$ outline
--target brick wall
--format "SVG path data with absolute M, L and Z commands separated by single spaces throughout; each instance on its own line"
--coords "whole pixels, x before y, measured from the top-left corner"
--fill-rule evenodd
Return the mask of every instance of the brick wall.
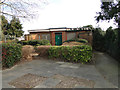
M 28 39 L 31 40 L 39 40 L 39 36 L 40 36 L 40 40 L 44 38 L 42 38 L 43 33 L 45 36 L 45 34 L 49 34 L 51 33 L 42 32 L 40 33 L 30 33 L 30 37 L 32 37 Z
M 76 32 L 77 37 L 79 34 L 79 38 L 88 40 L 88 41 L 92 46 L 92 41 L 93 37 L 92 36 L 91 31 L 79 31 L 81 32 Z
M 38 34 L 31 34 L 30 36 L 31 40 L 39 40 Z M 30 39 L 29 38 L 29 40 L 30 40 Z
M 55 32 L 51 32 L 51 44 L 54 45 L 55 45 Z
M 39 40 L 39 35 L 41 40 L 42 38 L 42 34 L 46 34 L 50 33 L 50 43 L 53 45 L 55 45 L 55 33 L 58 33 L 56 32 L 44 32 L 40 33 L 30 33 L 30 34 L 25 36 L 25 40 Z M 89 43 L 93 44 L 92 43 L 92 35 L 91 35 L 87 33 L 91 33 L 91 31 L 81 31 L 77 32 L 72 32 L 76 34 L 76 39 L 80 33 L 80 38 L 85 39 L 87 39 Z M 70 33 L 68 32 L 63 31 L 61 32 L 62 34 L 62 42 L 66 41 L 67 39 L 67 33 Z M 59 31 L 58 30 L 58 32 L 59 32 Z
M 56 32 L 51 32 L 50 36 L 51 38 L 51 44 L 54 45 L 55 45 L 55 33 L 58 33 Z M 66 41 L 67 39 L 67 37 L 66 32 L 61 32 L 62 34 L 62 42 Z
M 62 42 L 66 41 L 67 40 L 66 35 L 67 37 L 67 33 L 66 32 L 62 32 Z

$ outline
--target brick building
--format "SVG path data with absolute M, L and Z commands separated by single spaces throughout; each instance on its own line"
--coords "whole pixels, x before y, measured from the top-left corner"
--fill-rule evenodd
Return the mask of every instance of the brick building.
M 90 29 L 88 28 L 69 28 L 63 27 L 65 28 L 55 28 L 43 29 L 33 30 L 29 30 L 27 31 L 31 34 L 25 35 L 25 40 L 28 40 L 26 41 L 31 40 L 39 40 L 44 39 L 49 40 L 52 45 L 61 45 L 62 43 L 63 42 L 67 40 L 69 40 L 77 38 L 87 39 L 89 43 L 93 44 L 92 43 L 92 33 Z

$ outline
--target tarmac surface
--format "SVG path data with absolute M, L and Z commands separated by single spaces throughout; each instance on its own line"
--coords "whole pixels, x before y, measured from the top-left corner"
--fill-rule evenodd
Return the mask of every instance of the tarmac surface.
M 5 88 L 16 88 L 15 83 L 17 82 L 14 82 L 14 85 L 8 84 L 11 82 L 18 79 L 18 80 L 25 75 L 30 74 L 31 76 L 31 77 L 35 75 L 42 77 L 43 77 L 47 78 L 40 83 L 34 86 L 33 88 L 57 88 L 55 87 L 64 88 L 69 88 L 67 87 L 74 88 L 118 88 L 118 62 L 111 57 L 106 54 L 99 52 L 95 52 L 95 58 L 94 58 L 96 62 L 95 65 L 91 65 L 79 64 L 65 62 L 61 61 L 53 60 L 48 60 L 43 58 L 34 60 L 23 64 L 17 65 L 11 68 L 12 69 L 3 70 L 2 73 L 2 87 Z M 20 80 L 16 83 L 20 84 Z M 72 83 L 68 85 L 67 85 L 68 83 Z M 76 80 L 79 79 L 80 81 Z M 71 81 L 69 81 L 70 79 Z M 73 81 L 75 82 L 71 82 Z

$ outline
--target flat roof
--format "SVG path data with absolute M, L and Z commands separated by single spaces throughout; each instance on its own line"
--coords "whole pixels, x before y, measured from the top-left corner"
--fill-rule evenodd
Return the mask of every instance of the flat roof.
M 44 32 L 57 31 L 81 31 L 81 30 L 85 31 L 89 30 L 88 31 L 91 29 L 87 28 L 69 28 L 65 27 L 61 27 L 59 28 L 55 28 L 43 29 L 38 29 L 32 30 L 28 30 L 28 32 Z
M 28 32 L 44 32 L 57 31 L 62 31 L 71 30 L 71 28 L 63 27 L 61 28 L 55 28 L 43 29 L 38 29 L 32 30 L 28 30 Z
M 45 29 L 38 29 L 34 30 L 28 30 L 28 32 L 49 32 L 51 30 Z

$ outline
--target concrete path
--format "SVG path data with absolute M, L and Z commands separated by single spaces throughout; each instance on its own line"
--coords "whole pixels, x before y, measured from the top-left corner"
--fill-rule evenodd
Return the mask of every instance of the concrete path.
M 107 54 L 100 52 L 95 52 L 96 65 L 95 66 L 97 69 L 105 79 L 106 80 L 113 84 L 113 85 L 118 86 L 118 69 L 119 71 L 118 66 L 118 62 Z
M 19 65 L 12 68 L 8 70 L 4 70 L 2 73 L 2 84 L 3 88 L 13 88 L 15 87 L 8 84 L 8 83 L 16 79 L 17 78 L 29 73 L 40 76 L 47 77 L 47 79 L 40 84 L 34 87 L 35 88 L 50 88 L 54 87 L 60 83 L 62 81 L 58 78 L 59 79 L 52 78 L 56 75 L 60 76 L 78 78 L 92 81 L 94 84 L 93 88 L 117 88 L 118 84 L 117 79 L 118 81 L 118 75 L 117 68 L 116 66 L 117 62 L 112 62 L 111 58 L 111 56 L 109 61 L 109 58 L 108 60 L 109 56 L 106 55 L 102 53 L 98 53 L 98 51 L 95 56 L 96 60 L 97 58 L 96 65 L 88 65 L 76 64 L 52 60 L 41 59 L 39 60 L 33 60 L 33 61 L 22 64 Z M 83 85 L 77 85 L 73 88 L 92 88 L 88 85 L 89 86 Z

